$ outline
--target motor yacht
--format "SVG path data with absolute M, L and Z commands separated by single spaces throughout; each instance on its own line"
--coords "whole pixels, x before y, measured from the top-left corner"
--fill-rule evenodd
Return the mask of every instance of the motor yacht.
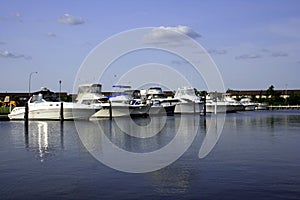
M 229 96 L 228 95 L 228 94 L 213 92 L 211 93 L 209 93 L 206 97 L 206 112 L 211 113 L 218 113 L 231 112 L 235 112 L 244 110 L 244 108 L 242 104 Z
M 257 103 L 256 106 L 256 108 L 254 109 L 259 110 L 267 110 L 269 106 L 268 105 L 267 103 Z
M 182 88 L 178 88 L 178 90 L 176 92 L 174 97 L 175 99 L 179 99 L 179 103 L 177 104 L 176 104 L 174 113 L 188 114 L 189 113 L 203 113 L 204 109 L 204 102 L 200 100 L 202 99 L 196 95 L 195 92 L 194 88 L 188 87 L 184 87 Z
M 112 117 L 128 117 L 130 116 L 134 117 L 141 116 L 145 116 L 147 115 L 151 105 L 147 105 L 145 100 L 141 98 L 140 90 L 132 90 L 131 91 L 130 86 L 114 86 L 112 87 L 124 89 L 122 90 L 124 91 L 114 93 L 113 95 L 109 97 L 109 101 L 108 105 L 102 106 L 102 109 L 101 109 L 93 115 L 92 114 L 91 119 L 103 118 Z
M 150 87 L 146 92 L 146 94 L 147 104 L 151 105 L 149 112 L 150 115 L 163 114 L 164 112 L 168 115 L 174 115 L 175 106 L 180 102 L 179 99 L 176 99 L 172 97 L 166 97 L 161 88 L 159 87 Z
M 78 86 L 78 91 L 77 96 L 75 100 L 76 103 L 84 104 L 89 105 L 95 106 L 97 109 L 103 107 L 109 106 L 109 98 L 106 96 L 102 94 L 102 85 L 100 84 L 83 84 Z
M 257 105 L 256 103 L 252 102 L 250 98 L 242 98 L 240 101 L 240 102 L 244 107 L 245 111 L 251 111 L 255 110 L 255 109 Z
M 233 112 L 242 111 L 244 110 L 244 106 L 238 101 L 232 98 L 227 94 L 223 94 L 223 98 L 226 104 L 226 112 Z
M 90 119 L 88 118 L 98 110 L 94 106 L 81 104 L 77 103 L 67 102 L 61 102 L 54 92 L 52 92 L 46 88 L 40 89 L 42 90 L 35 93 L 29 98 L 28 102 L 28 120 L 60 120 L 62 116 L 64 120 L 70 120 L 81 119 L 79 120 Z M 25 111 L 25 106 L 21 107 L 15 107 L 12 111 L 8 116 L 11 120 L 20 120 L 24 119 Z M 63 116 L 61 113 L 61 106 L 63 110 Z

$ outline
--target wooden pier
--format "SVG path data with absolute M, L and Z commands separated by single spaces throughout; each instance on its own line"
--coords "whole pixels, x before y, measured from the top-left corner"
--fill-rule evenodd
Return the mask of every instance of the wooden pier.
M 300 105 L 275 105 L 277 106 L 273 105 L 271 105 L 267 108 L 270 110 L 298 110 L 300 109 Z
M 9 119 L 8 114 L 0 114 L 0 121 L 9 121 Z

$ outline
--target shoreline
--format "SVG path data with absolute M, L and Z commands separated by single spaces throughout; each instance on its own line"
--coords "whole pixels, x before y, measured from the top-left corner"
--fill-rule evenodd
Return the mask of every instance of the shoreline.
M 0 121 L 9 121 L 10 120 L 8 116 L 8 113 L 3 113 L 5 114 L 0 114 Z

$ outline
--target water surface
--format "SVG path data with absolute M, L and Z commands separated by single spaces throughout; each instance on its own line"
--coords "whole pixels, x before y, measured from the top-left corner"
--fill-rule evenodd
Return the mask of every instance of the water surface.
M 153 172 L 137 174 L 121 172 L 110 168 L 96 160 L 86 149 L 78 136 L 74 122 L 64 122 L 63 126 L 58 122 L 33 121 L 29 123 L 28 134 L 25 133 L 23 122 L 19 121 L 0 121 L 0 193 L 1 199 L 162 199 L 294 199 L 300 199 L 300 156 L 299 152 L 300 136 L 300 111 L 265 111 L 263 112 L 243 112 L 227 114 L 222 134 L 211 152 L 203 159 L 198 158 L 199 151 L 207 130 L 213 119 L 209 116 L 197 118 L 199 126 L 196 137 L 191 146 L 177 161 L 165 168 Z M 149 152 L 167 145 L 172 139 L 176 133 L 179 121 L 183 120 L 188 130 L 194 129 L 195 119 L 192 115 L 181 117 L 177 116 L 168 116 L 167 121 L 168 125 L 163 127 L 161 133 L 147 139 L 133 138 L 123 133 L 115 127 L 115 134 L 109 132 L 114 126 L 114 122 L 106 121 L 99 122 L 106 130 L 106 136 L 119 147 L 134 152 Z M 136 119 L 136 124 L 148 124 L 148 118 Z M 87 127 L 91 127 L 94 122 L 80 122 Z

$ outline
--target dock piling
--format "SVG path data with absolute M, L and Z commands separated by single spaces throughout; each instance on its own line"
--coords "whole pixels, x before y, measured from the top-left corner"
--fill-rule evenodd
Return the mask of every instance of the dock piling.
M 60 109 L 60 122 L 63 122 L 64 120 L 64 114 L 63 109 L 64 111 L 63 106 L 63 102 L 61 102 Z
M 112 120 L 112 104 L 110 100 L 109 101 L 109 119 Z
M 206 116 L 206 94 L 203 99 L 204 105 L 203 111 L 203 115 Z
M 28 133 L 28 126 L 29 114 L 29 110 L 28 101 L 25 105 L 24 121 L 25 134 L 26 133 Z

